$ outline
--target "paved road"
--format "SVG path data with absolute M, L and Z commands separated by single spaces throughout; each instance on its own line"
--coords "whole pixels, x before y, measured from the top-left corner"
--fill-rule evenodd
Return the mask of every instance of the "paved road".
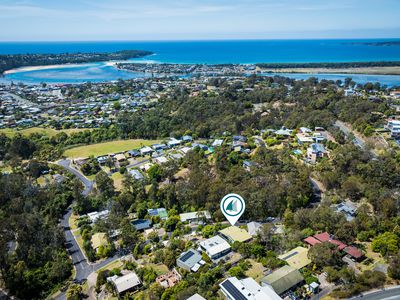
M 93 188 L 93 183 L 94 182 L 88 179 L 81 173 L 77 170 L 75 168 L 71 167 L 71 160 L 67 159 L 65 159 L 57 162 L 57 164 L 61 166 L 67 170 L 71 173 L 78 177 L 78 178 L 83 184 L 85 188 L 84 187 L 83 195 L 87 196 L 91 191 Z
M 139 166 L 148 162 L 149 162 L 149 159 L 145 159 L 145 160 L 133 163 L 128 165 L 126 168 L 130 168 L 134 167 Z
M 66 247 L 68 252 L 71 257 L 76 272 L 75 274 L 74 281 L 81 282 L 86 279 L 91 273 L 96 271 L 115 260 L 122 257 L 122 254 L 117 254 L 114 256 L 106 259 L 97 263 L 89 263 L 86 258 L 75 239 L 69 225 L 68 221 L 72 213 L 72 208 L 70 207 L 64 215 L 60 223 L 64 230 L 66 241 Z M 61 300 L 66 299 L 65 292 L 63 292 L 54 299 Z
M 395 287 L 368 293 L 355 297 L 351 298 L 348 299 L 355 300 L 383 300 L 396 300 L 400 299 L 400 286 Z
M 367 148 L 366 141 L 361 137 L 357 134 L 353 132 L 351 128 L 343 122 L 338 120 L 337 120 L 334 125 L 340 129 L 346 136 L 347 138 L 351 133 L 353 136 L 353 143 L 358 147 L 364 150 L 368 150 Z M 369 150 L 369 151 L 375 158 L 377 155 L 377 153 L 373 150 Z

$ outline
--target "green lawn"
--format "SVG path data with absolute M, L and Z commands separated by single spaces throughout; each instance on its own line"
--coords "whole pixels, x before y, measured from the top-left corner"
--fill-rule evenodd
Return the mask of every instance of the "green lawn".
M 64 132 L 68 134 L 68 135 L 77 132 L 87 130 L 91 130 L 89 129 L 68 129 L 58 130 L 50 128 L 46 128 L 32 127 L 33 128 L 21 129 L 9 129 L 11 128 L 4 129 L 0 129 L 0 133 L 4 133 L 6 135 L 10 137 L 14 136 L 16 133 L 20 133 L 23 135 L 27 135 L 25 136 L 35 133 L 41 133 L 46 135 L 50 137 L 54 136 L 60 132 Z
M 159 140 L 149 140 L 137 139 L 135 140 L 123 140 L 107 142 L 89 145 L 72 148 L 65 151 L 64 154 L 67 157 L 72 158 L 76 158 L 80 157 L 83 158 L 88 157 L 91 155 L 95 156 L 104 155 L 112 153 L 121 152 L 131 150 L 142 146 L 146 146 L 154 144 L 160 142 Z
M 124 176 L 124 175 L 118 172 L 116 172 L 112 174 L 111 177 L 113 179 L 115 188 L 119 191 L 122 189 L 122 183 Z
M 165 274 L 169 271 L 167 266 L 163 264 L 160 264 L 148 263 L 143 265 L 146 267 L 150 267 L 150 268 L 154 269 L 158 276 L 159 275 Z

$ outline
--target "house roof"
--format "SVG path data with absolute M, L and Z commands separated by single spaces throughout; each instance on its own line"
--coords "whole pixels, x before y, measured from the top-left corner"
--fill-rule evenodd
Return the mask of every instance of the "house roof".
M 181 262 L 190 268 L 190 269 L 194 267 L 198 262 L 202 260 L 202 258 L 201 254 L 197 251 L 193 249 L 189 249 L 188 251 L 182 253 L 178 259 L 177 260 Z
M 148 209 L 148 214 L 151 216 L 158 216 L 162 219 L 166 219 L 168 216 L 168 214 L 165 208 L 157 208 L 153 209 Z
M 326 232 L 322 232 L 324 233 L 315 234 L 314 237 L 318 240 L 322 242 L 327 242 L 331 239 L 329 234 Z
M 269 275 L 268 275 L 262 279 L 262 282 L 266 283 L 272 286 L 272 287 L 277 294 L 281 294 L 303 281 L 304 279 L 300 272 L 296 269 L 288 265 L 287 265 L 278 269 Z
M 313 246 L 317 244 L 321 243 L 321 242 L 312 236 L 310 236 L 303 240 L 304 242 L 309 244 L 309 245 Z
M 207 219 L 210 219 L 211 217 L 210 213 L 207 211 L 200 211 L 196 212 L 192 212 L 184 213 L 180 214 L 180 218 L 182 222 L 191 221 L 189 220 L 197 219 L 201 216 L 199 215 L 205 215 L 203 216 Z
M 347 245 L 340 241 L 338 240 L 332 239 L 330 240 L 329 241 L 329 242 L 337 246 L 339 250 L 342 250 L 346 248 L 347 246 Z
M 151 224 L 151 221 L 149 220 L 143 219 L 139 219 L 131 222 L 133 226 L 134 226 L 136 230 L 142 230 L 150 228 Z
M 263 300 L 267 299 L 272 300 L 279 300 L 281 299 L 270 287 L 266 286 L 262 287 L 252 278 L 239 279 L 235 277 L 230 277 L 223 281 L 220 285 L 222 290 L 225 294 L 229 295 L 229 299 L 244 300 L 248 299 L 251 300 Z
M 311 261 L 308 257 L 308 249 L 303 247 L 298 247 L 289 251 L 284 254 L 280 255 L 278 258 L 285 261 L 292 267 L 299 270 L 300 269 L 310 264 L 312 262 Z
M 221 237 L 219 236 L 215 236 L 213 237 L 208 239 L 201 242 L 200 241 L 200 246 L 206 251 L 209 256 L 213 256 L 217 254 L 227 250 L 231 248 L 228 242 Z
M 116 161 L 121 161 L 126 159 L 125 155 L 121 154 L 118 154 L 114 157 L 118 160 Z
M 228 227 L 219 231 L 220 234 L 225 237 L 232 241 L 243 242 L 245 242 L 253 238 L 252 237 L 246 230 L 245 230 L 236 226 L 231 226 L 229 227 Z
M 262 225 L 261 223 L 256 222 L 252 221 L 254 222 L 249 222 L 247 225 L 248 233 L 253 236 L 257 235 L 257 234 L 260 229 Z
M 141 283 L 140 279 L 139 278 L 136 273 L 132 272 L 128 273 L 128 274 L 112 279 L 119 294 L 120 293 L 121 293 L 135 287 L 140 285 Z
M 206 300 L 205 298 L 200 295 L 196 293 L 196 294 L 193 295 L 186 300 Z
M 359 249 L 353 246 L 349 246 L 345 248 L 344 251 L 348 254 L 354 258 L 356 258 L 357 259 L 362 257 L 363 255 L 362 251 Z

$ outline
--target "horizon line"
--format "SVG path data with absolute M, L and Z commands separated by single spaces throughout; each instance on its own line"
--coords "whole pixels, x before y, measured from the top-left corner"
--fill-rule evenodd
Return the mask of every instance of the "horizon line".
M 6 40 L 0 41 L 0 43 L 46 43 L 53 42 L 58 43 L 69 42 L 71 43 L 90 42 L 196 42 L 219 41 L 290 41 L 296 41 L 329 40 L 388 40 L 393 39 L 400 40 L 400 36 L 398 37 L 356 37 L 352 38 L 346 37 L 342 38 L 338 37 L 332 38 L 333 37 L 309 38 L 221 38 L 199 39 L 136 39 L 128 40 L 130 39 L 100 40 Z

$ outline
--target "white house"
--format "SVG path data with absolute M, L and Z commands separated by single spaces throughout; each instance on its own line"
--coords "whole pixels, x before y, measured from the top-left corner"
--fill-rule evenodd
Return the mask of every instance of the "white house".
M 216 260 L 223 257 L 229 253 L 230 253 L 231 249 L 231 248 L 228 242 L 221 237 L 219 236 L 215 236 L 211 238 L 210 238 L 199 243 L 202 250 L 206 252 L 210 259 L 215 260 Z
M 235 277 L 231 277 L 226 279 L 221 283 L 219 285 L 221 289 L 221 292 L 225 295 L 228 300 L 246 299 L 251 300 L 283 300 L 271 287 L 267 286 L 260 286 L 254 279 L 249 277 L 241 280 Z
M 199 211 L 197 212 L 192 212 L 184 213 L 180 214 L 180 216 L 181 222 L 198 223 L 204 218 L 207 219 L 211 219 L 211 216 L 209 212 L 207 211 Z

